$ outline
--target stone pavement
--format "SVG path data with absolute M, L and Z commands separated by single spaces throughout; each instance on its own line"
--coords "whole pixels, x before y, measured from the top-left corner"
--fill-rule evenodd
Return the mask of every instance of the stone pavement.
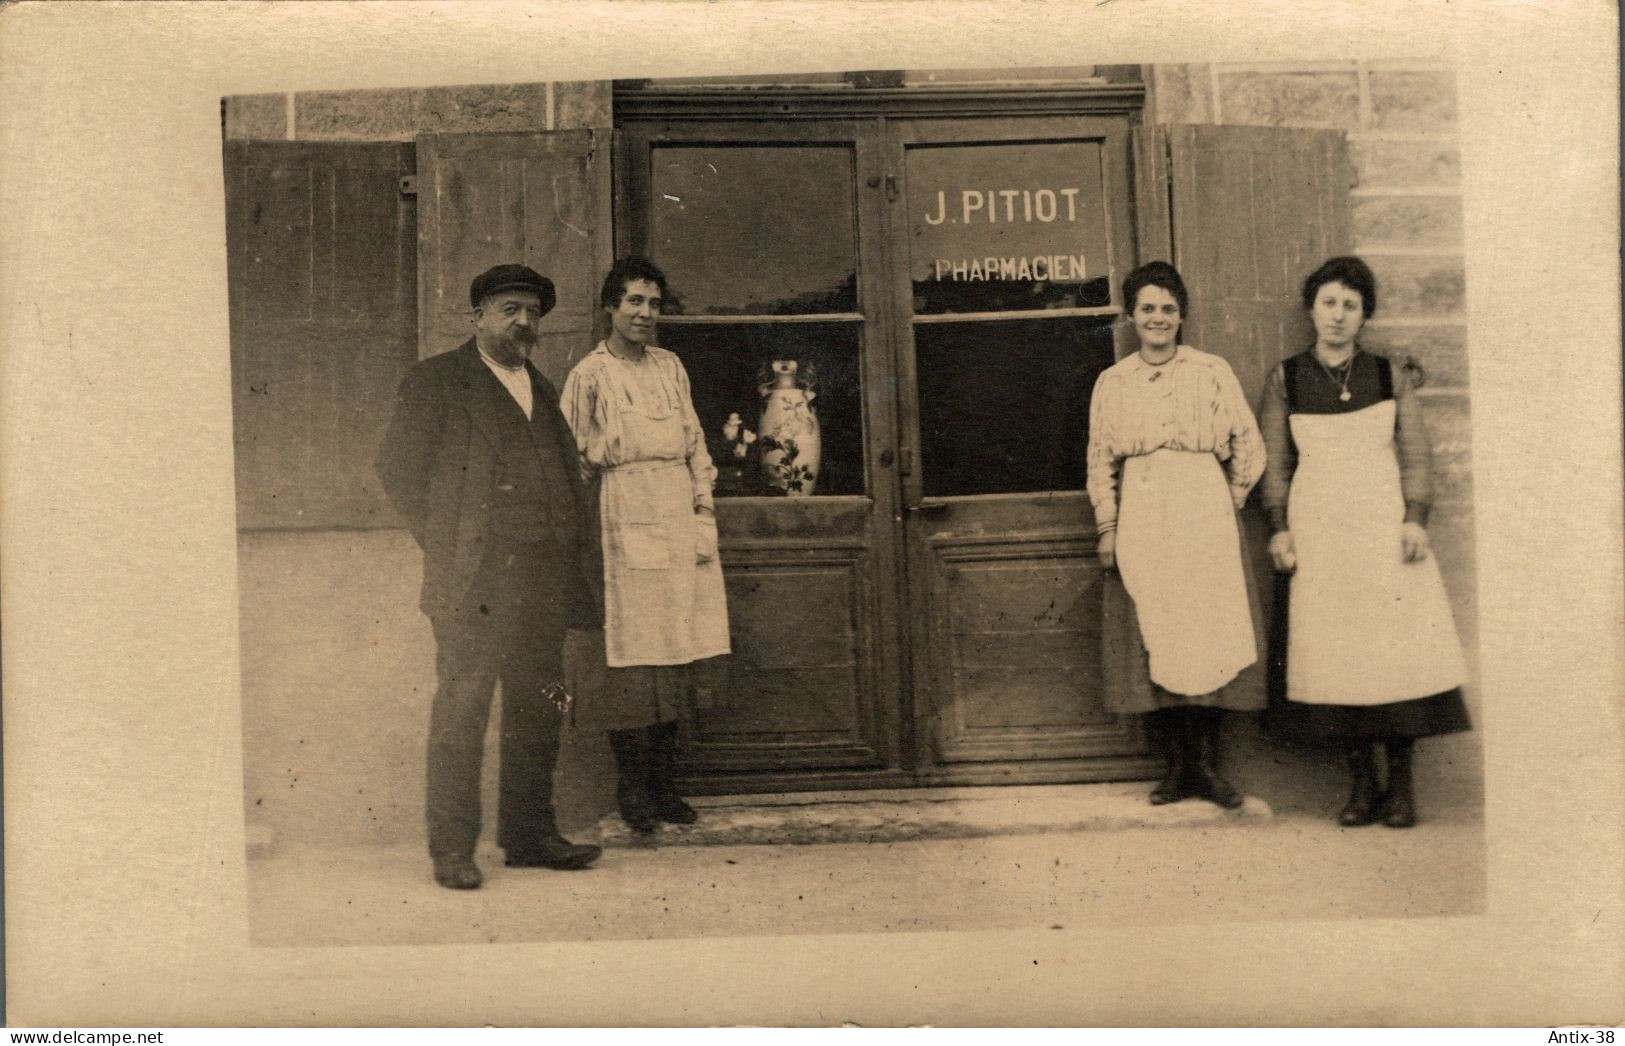
M 867 843 L 1157 827 L 1185 827 L 1268 820 L 1273 814 L 1267 802 L 1250 796 L 1241 808 L 1232 812 L 1195 800 L 1154 807 L 1145 798 L 1149 785 L 1132 782 L 1081 786 L 972 787 L 699 797 L 690 800 L 703 817 L 693 826 L 662 826 L 656 844 L 661 846 L 774 844 Z M 611 847 L 646 845 L 616 815 L 608 815 L 598 825 L 598 840 Z
M 248 910 L 253 944 L 274 946 L 375 945 L 637 939 L 903 931 L 1069 928 L 1256 920 L 1421 917 L 1471 914 L 1484 910 L 1485 852 L 1480 812 L 1458 808 L 1408 830 L 1339 828 L 1326 816 L 1274 815 L 1258 800 L 1232 813 L 1195 800 L 1156 809 L 1144 804 L 1144 786 L 1092 785 L 1026 789 L 977 789 L 986 798 L 956 799 L 942 794 L 900 803 L 862 792 L 812 804 L 797 796 L 703 799 L 704 827 L 662 831 L 649 846 L 624 846 L 617 831 L 606 832 L 607 853 L 594 869 L 571 873 L 505 869 L 493 847 L 478 854 L 488 880 L 478 892 L 453 892 L 436 887 L 422 846 L 307 848 L 286 840 L 248 862 Z M 785 840 L 781 845 L 750 844 L 750 838 Z M 709 845 L 673 845 L 682 836 Z

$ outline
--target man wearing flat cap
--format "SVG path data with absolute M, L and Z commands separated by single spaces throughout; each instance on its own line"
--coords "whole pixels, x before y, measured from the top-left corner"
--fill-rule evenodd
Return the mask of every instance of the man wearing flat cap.
M 552 777 L 557 755 L 563 698 L 561 654 L 563 630 L 589 612 L 578 555 L 583 513 L 575 442 L 558 408 L 559 395 L 528 361 L 540 320 L 556 302 L 552 282 L 523 265 L 500 265 L 479 275 L 470 288 L 475 335 L 458 349 L 418 362 L 405 378 L 376 465 L 386 494 L 424 552 L 421 606 L 433 625 L 438 683 L 430 715 L 427 767 L 427 838 L 437 883 L 452 889 L 476 889 L 483 877 L 473 857 L 481 823 L 480 792 L 483 743 L 495 686 L 501 684 L 498 840 L 508 867 L 584 868 L 600 856 L 598 847 L 572 844 L 558 834 L 552 804 Z

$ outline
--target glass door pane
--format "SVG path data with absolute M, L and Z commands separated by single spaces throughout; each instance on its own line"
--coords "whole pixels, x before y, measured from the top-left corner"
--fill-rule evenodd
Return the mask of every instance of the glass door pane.
M 795 494 L 822 496 L 865 494 L 860 363 L 860 327 L 854 323 L 800 323 L 792 325 L 750 324 L 673 324 L 661 333 L 664 346 L 680 355 L 690 375 L 694 404 L 719 474 L 717 497 L 790 495 L 789 484 L 800 484 Z M 775 361 L 793 361 L 797 368 L 787 391 L 776 390 Z M 783 444 L 777 457 L 763 461 L 763 438 Z
M 1114 362 L 1111 317 L 1076 318 L 922 325 L 915 330 L 915 343 L 923 496 L 938 497 L 1083 489 L 1090 394 L 1097 376 Z
M 670 145 L 652 149 L 649 250 L 665 267 L 672 284 L 671 312 L 686 315 L 789 315 L 857 312 L 857 242 L 852 149 L 825 145 Z
M 907 151 L 906 174 L 910 243 L 910 270 L 915 315 L 1088 308 L 1112 305 L 1111 258 L 1101 143 L 1092 141 L 926 145 Z

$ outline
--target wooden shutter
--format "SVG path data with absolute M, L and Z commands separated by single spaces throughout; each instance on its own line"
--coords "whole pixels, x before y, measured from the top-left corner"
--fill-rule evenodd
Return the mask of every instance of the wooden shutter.
M 416 359 L 414 202 L 401 193 L 400 178 L 411 171 L 411 145 L 405 143 L 228 142 L 224 148 L 238 528 L 395 526 L 372 471 L 372 460 L 391 411 L 400 377 Z
M 541 340 L 532 360 L 555 385 L 561 385 L 571 365 L 592 348 L 600 282 L 612 258 L 609 131 L 584 129 L 544 133 L 508 134 L 421 134 L 417 140 L 419 220 L 420 355 L 426 357 L 457 347 L 473 335 L 468 289 L 473 278 L 492 265 L 517 262 L 528 265 L 553 281 L 558 297 L 556 308 L 541 321 Z
M 1355 178 L 1342 131 L 1181 124 L 1157 129 L 1167 142 L 1173 260 L 1190 289 L 1192 304 L 1183 335 L 1187 343 L 1222 356 L 1230 363 L 1255 411 L 1268 373 L 1278 360 L 1307 348 L 1314 338 L 1298 298 L 1302 280 L 1326 258 L 1353 250 L 1349 191 Z

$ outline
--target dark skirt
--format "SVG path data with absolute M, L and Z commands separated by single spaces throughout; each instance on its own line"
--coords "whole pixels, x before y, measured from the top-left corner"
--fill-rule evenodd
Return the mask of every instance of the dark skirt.
M 565 639 L 565 685 L 571 696 L 572 723 L 578 730 L 603 731 L 639 728 L 665 722 L 690 719 L 698 711 L 720 706 L 727 689 L 726 656 L 704 659 L 683 665 L 607 667 L 602 629 L 570 630 Z
M 1271 619 L 1267 676 L 1268 706 L 1264 718 L 1265 729 L 1280 741 L 1303 743 L 1413 739 L 1464 732 L 1472 728 L 1460 687 L 1429 696 L 1366 706 L 1301 703 L 1287 698 L 1286 673 L 1290 587 L 1290 575 L 1277 574 L 1274 587 L 1274 612 Z
M 1237 525 L 1255 639 L 1259 647 L 1259 661 L 1241 671 L 1229 684 L 1208 694 L 1192 696 L 1172 693 L 1150 681 L 1149 656 L 1140 632 L 1134 602 L 1116 570 L 1105 571 L 1103 581 L 1102 658 L 1105 709 L 1115 714 L 1143 714 L 1167 708 L 1192 707 L 1211 707 L 1235 711 L 1259 711 L 1266 706 L 1264 659 L 1264 622 L 1256 589 L 1257 571 L 1245 525 Z M 1201 643 L 1201 636 L 1191 636 L 1191 642 Z

